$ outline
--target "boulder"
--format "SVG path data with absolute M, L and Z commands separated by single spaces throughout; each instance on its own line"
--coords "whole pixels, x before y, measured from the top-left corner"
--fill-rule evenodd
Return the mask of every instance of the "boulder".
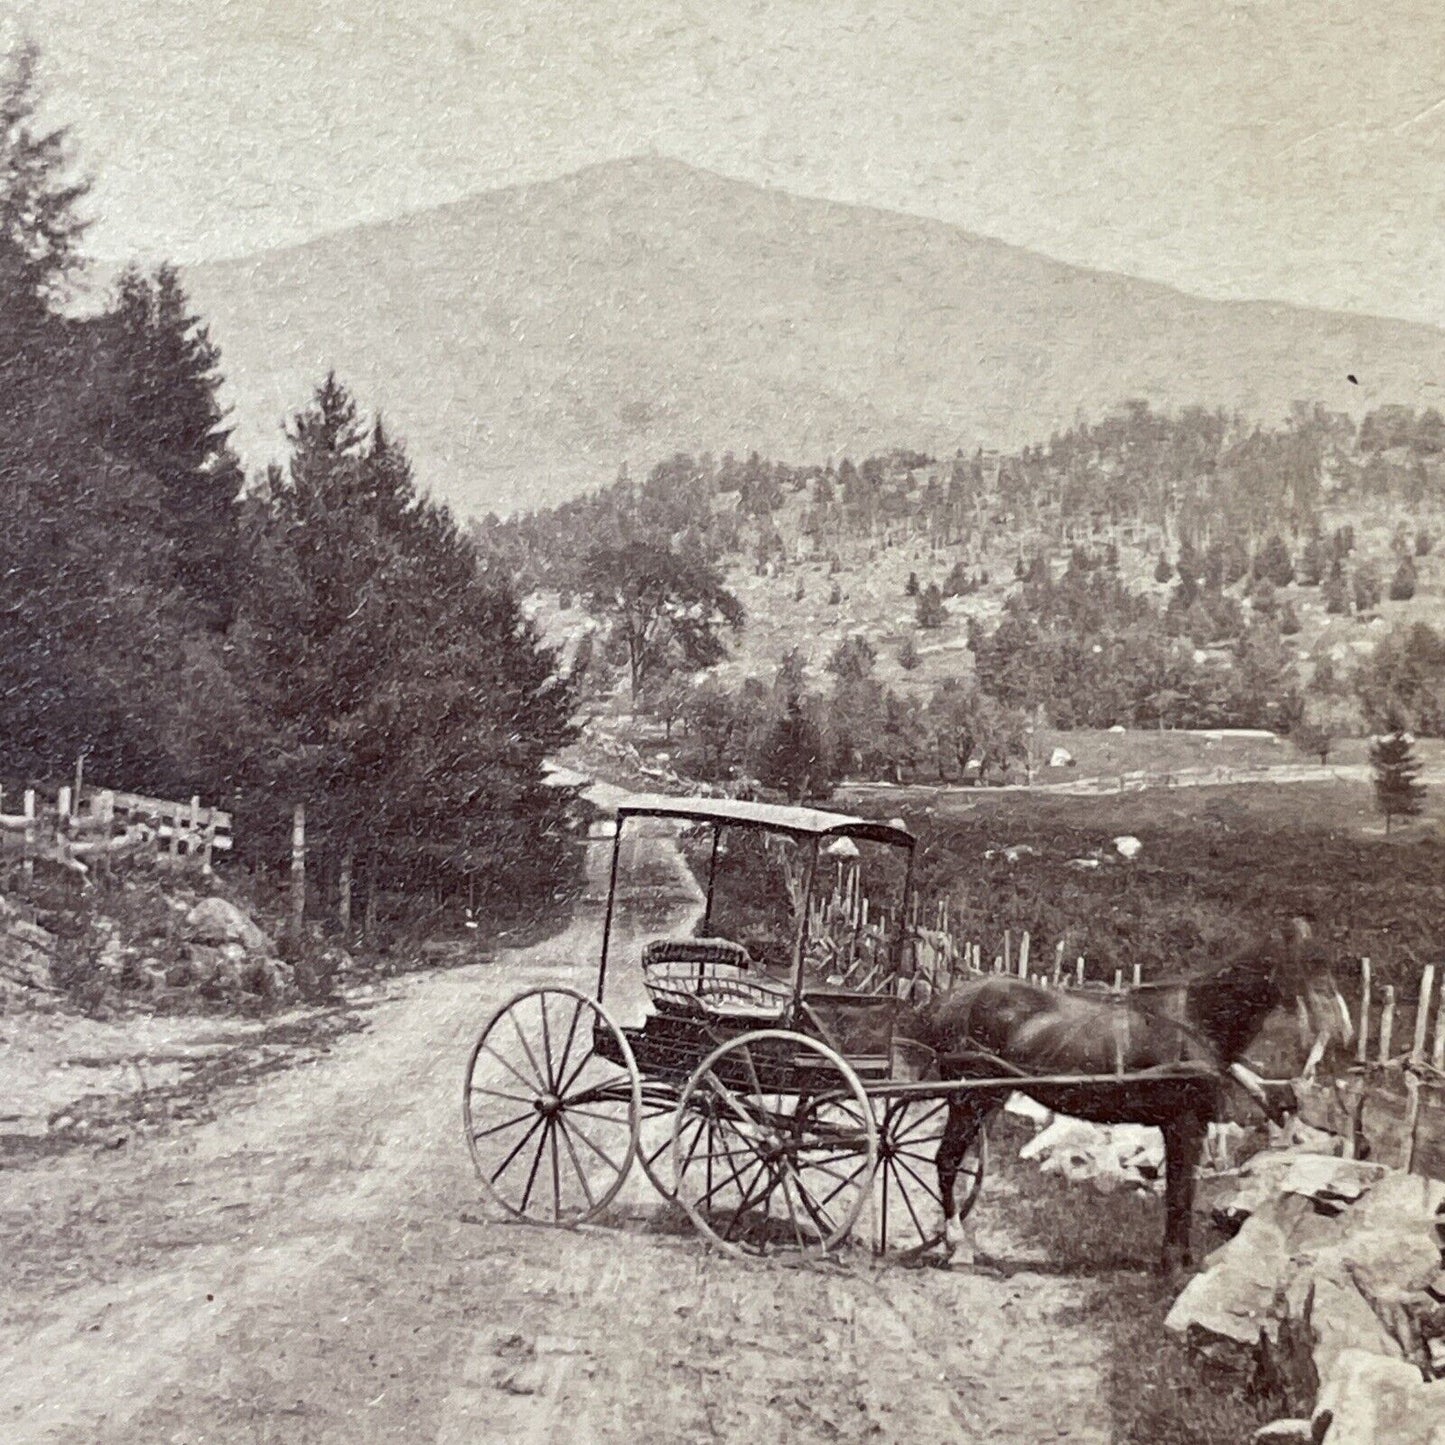
M 189 942 L 218 946 L 237 942 L 246 953 L 266 955 L 273 950 L 265 934 L 249 916 L 235 905 L 220 897 L 210 897 L 200 901 L 187 913 L 182 936 Z
M 1323 1378 L 1314 1416 L 1316 1428 L 1327 1445 L 1445 1445 L 1445 1379 L 1426 1383 L 1419 1369 L 1406 1361 L 1386 1358 L 1361 1348 L 1342 1351 L 1328 1377 Z

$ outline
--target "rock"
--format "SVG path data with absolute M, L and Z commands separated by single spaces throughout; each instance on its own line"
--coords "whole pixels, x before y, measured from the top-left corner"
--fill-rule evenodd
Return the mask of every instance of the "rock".
M 1278 1196 L 1246 1218 L 1235 1238 L 1208 1257 L 1204 1269 L 1189 1282 L 1166 1316 L 1164 1328 L 1174 1333 L 1254 1347 L 1262 1330 L 1272 1334 L 1277 1324 L 1275 1305 L 1280 1288 L 1291 1277 L 1291 1260 L 1297 1249 L 1338 1225 L 1315 1214 L 1310 1200 L 1298 1195 Z
M 188 941 L 209 945 L 240 944 L 246 953 L 265 954 L 271 952 L 271 945 L 263 931 L 240 909 L 221 897 L 211 897 L 202 900 L 192 908 L 185 919 L 183 935 Z
M 1142 843 L 1138 838 L 1131 835 L 1123 835 L 1112 840 L 1116 850 L 1123 858 L 1133 860 L 1142 850 Z
M 1315 1424 L 1327 1426 L 1322 1436 L 1327 1445 L 1441 1445 L 1445 1440 L 1445 1381 L 1424 1382 L 1419 1369 L 1405 1361 L 1388 1359 L 1358 1348 L 1342 1351 L 1329 1375 L 1323 1378 L 1314 1416 Z
M 1259 1428 L 1251 1437 L 1251 1445 L 1315 1445 L 1314 1426 L 1310 1419 L 1286 1418 L 1271 1422 Z
M 54 935 L 38 925 L 22 919 L 15 918 L 4 922 L 4 932 L 12 938 L 38 949 L 49 950 L 55 943 Z

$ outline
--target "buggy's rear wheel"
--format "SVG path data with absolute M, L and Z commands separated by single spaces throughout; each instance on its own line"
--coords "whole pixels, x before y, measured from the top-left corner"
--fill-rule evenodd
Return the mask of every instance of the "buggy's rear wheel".
M 677 1198 L 705 1238 L 731 1252 L 764 1254 L 790 1250 L 827 1252 L 846 1240 L 869 1201 L 877 1157 L 877 1134 L 870 1101 L 856 1073 L 836 1051 L 812 1037 L 784 1030 L 761 1030 L 730 1039 L 705 1058 L 682 1091 L 674 1122 L 673 1169 Z
M 948 1098 L 894 1098 L 884 1100 L 879 1121 L 879 1167 L 875 1189 L 877 1210 L 874 1244 L 878 1253 L 915 1250 L 938 1239 L 945 1226 L 935 1158 L 948 1120 Z M 981 1126 L 959 1165 L 954 1187 L 954 1200 L 959 1220 L 966 1217 L 976 1202 L 987 1165 L 987 1135 Z
M 473 1046 L 466 1069 L 463 1109 L 468 1145 L 484 1189 L 500 1206 L 519 1218 L 550 1225 L 574 1225 L 602 1213 L 620 1191 L 637 1151 L 643 1092 L 637 1066 L 626 1038 L 596 1001 L 568 988 L 535 988 L 515 996 L 491 1017 Z

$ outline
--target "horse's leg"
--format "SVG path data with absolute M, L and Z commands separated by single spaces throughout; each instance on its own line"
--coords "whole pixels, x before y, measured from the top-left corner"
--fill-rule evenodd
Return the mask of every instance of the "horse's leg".
M 1168 1276 L 1192 1264 L 1192 1221 L 1196 1171 L 1207 1135 L 1207 1120 L 1197 1113 L 1189 1112 L 1176 1116 L 1163 1130 L 1166 1156 L 1165 1229 L 1160 1271 Z
M 935 1158 L 944 1219 L 944 1236 L 948 1257 L 966 1265 L 974 1263 L 974 1231 L 967 1221 L 959 1217 L 959 1210 L 955 1200 L 955 1187 L 960 1165 L 980 1130 L 999 1107 L 999 1103 L 991 1100 L 980 1101 L 963 1096 L 950 1105 L 944 1132 Z

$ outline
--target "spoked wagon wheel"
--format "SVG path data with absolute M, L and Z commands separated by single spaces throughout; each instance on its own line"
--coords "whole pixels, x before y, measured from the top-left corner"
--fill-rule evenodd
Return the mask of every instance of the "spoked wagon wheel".
M 932 1098 L 892 1098 L 883 1103 L 879 1123 L 879 1166 L 876 1185 L 877 1221 L 874 1244 L 877 1253 L 916 1251 L 939 1240 L 945 1225 L 935 1159 L 947 1121 L 948 1100 Z M 987 1166 L 987 1135 L 981 1126 L 959 1165 L 954 1187 L 954 1202 L 959 1220 L 966 1218 L 976 1202 Z
M 829 1251 L 846 1239 L 869 1200 L 877 1156 L 877 1132 L 869 1100 L 854 1070 L 833 1049 L 813 1038 L 784 1030 L 761 1030 L 729 1040 L 704 1059 L 683 1090 L 675 1119 L 672 1163 L 680 1202 L 704 1237 L 733 1252 L 764 1254 L 786 1250 Z
M 463 1108 L 468 1144 L 484 1188 L 502 1207 L 520 1218 L 550 1225 L 575 1225 L 600 1213 L 620 1191 L 636 1153 L 642 1104 L 641 1083 L 632 1052 L 624 1035 L 595 1001 L 568 988 L 536 988 L 516 996 L 495 1013 L 476 1041 L 467 1064 Z

